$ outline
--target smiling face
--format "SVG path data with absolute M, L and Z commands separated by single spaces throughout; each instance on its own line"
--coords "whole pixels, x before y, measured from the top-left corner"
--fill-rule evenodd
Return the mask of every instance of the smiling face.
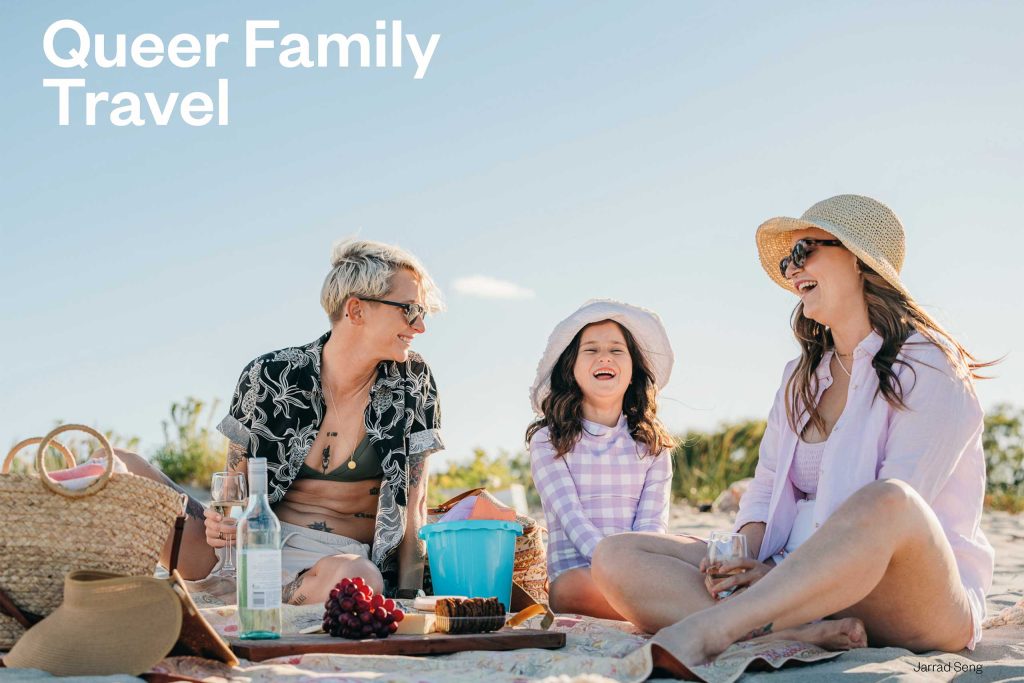
M 425 332 L 425 323 L 422 317 L 418 318 L 411 324 L 407 322 L 404 310 L 395 306 L 373 302 L 363 301 L 361 305 L 366 338 L 373 348 L 379 351 L 380 359 L 404 362 L 407 358 L 414 336 Z M 422 301 L 420 281 L 411 270 L 401 269 L 393 275 L 388 293 L 380 298 L 399 303 L 416 303 Z
M 574 377 L 586 400 L 598 401 L 621 400 L 630 384 L 633 374 L 633 363 L 623 331 L 616 322 L 604 321 L 587 326 L 582 332 L 577 355 L 573 370 Z
M 857 256 L 843 247 L 816 245 L 806 259 L 802 268 L 790 264 L 786 272 L 786 278 L 803 303 L 803 315 L 823 325 L 829 326 L 849 315 L 851 311 L 864 306 L 864 296 L 863 281 L 857 265 Z M 800 239 L 813 239 L 830 240 L 836 237 L 823 230 L 815 228 L 796 231 L 791 234 L 791 245 Z

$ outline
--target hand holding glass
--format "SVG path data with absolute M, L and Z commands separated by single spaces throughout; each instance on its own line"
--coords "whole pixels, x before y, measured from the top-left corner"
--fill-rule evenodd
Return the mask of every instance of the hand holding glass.
M 719 567 L 724 562 L 747 557 L 747 550 L 746 537 L 738 533 L 715 531 L 710 534 L 707 552 L 707 575 L 712 583 L 744 571 L 741 567 L 726 572 L 720 572 Z M 732 589 L 718 593 L 717 597 L 720 599 L 732 594 Z
M 231 517 L 232 508 L 244 509 L 248 497 L 246 480 L 243 474 L 235 472 L 217 472 L 213 474 L 211 485 L 212 508 L 226 519 Z M 225 539 L 228 541 L 223 551 L 223 563 L 216 575 L 226 577 L 231 577 L 235 576 L 234 551 L 234 540 L 233 535 Z

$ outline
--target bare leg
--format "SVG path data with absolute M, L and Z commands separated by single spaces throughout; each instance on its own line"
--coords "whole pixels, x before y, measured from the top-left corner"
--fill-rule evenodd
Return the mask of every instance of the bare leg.
M 698 568 L 706 552 L 706 544 L 698 538 L 648 533 L 626 533 L 609 537 L 600 542 L 594 556 L 594 572 L 599 587 L 607 599 L 631 622 L 652 633 L 677 622 L 681 618 L 719 604 L 708 592 L 704 579 Z M 760 636 L 765 640 L 794 640 L 816 644 L 827 649 L 847 649 L 866 646 L 866 639 L 863 624 L 856 618 L 805 625 Z M 674 590 L 658 592 L 649 590 L 652 585 L 675 586 Z
M 203 509 L 203 504 L 189 496 L 186 511 L 186 522 L 182 537 L 177 570 L 184 579 L 195 580 L 205 578 L 217 563 L 216 552 L 206 542 Z M 148 461 L 137 454 L 119 449 L 114 450 L 116 457 L 122 461 L 130 472 L 167 486 L 184 495 L 184 490 Z M 160 555 L 160 564 L 169 567 L 173 536 L 170 535 L 165 543 Z M 103 454 L 105 451 L 97 451 L 93 455 Z
M 586 615 L 606 619 L 622 620 L 620 613 L 610 606 L 591 576 L 591 569 L 582 567 L 567 570 L 560 574 L 551 584 L 549 591 L 551 608 L 554 612 Z
M 829 615 L 860 618 L 873 645 L 894 645 L 920 652 L 934 649 L 955 652 L 966 646 L 972 636 L 972 616 L 951 548 L 933 511 L 908 484 L 894 479 L 869 483 L 848 499 L 806 543 L 757 584 L 711 609 L 698 612 L 659 632 L 652 641 L 685 667 L 707 661 L 749 634 L 792 628 Z
M 706 552 L 706 543 L 694 538 L 651 533 L 623 533 L 604 538 L 598 545 L 593 556 L 592 575 L 599 591 L 614 610 L 639 627 L 652 633 L 689 615 L 716 604 L 705 586 L 704 576 L 699 572 L 699 565 Z
M 354 554 L 342 554 L 321 558 L 309 569 L 302 572 L 282 588 L 282 602 L 295 605 L 324 603 L 333 587 L 343 578 L 361 577 L 377 594 L 383 591 L 383 579 L 378 569 L 370 560 Z

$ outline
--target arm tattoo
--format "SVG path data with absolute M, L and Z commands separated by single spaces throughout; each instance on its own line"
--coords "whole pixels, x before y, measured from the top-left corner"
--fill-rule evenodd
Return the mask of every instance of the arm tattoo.
M 303 570 L 297 577 L 282 587 L 282 602 L 287 604 L 300 605 L 304 603 L 308 597 L 300 592 L 296 594 L 301 587 L 307 570 Z
M 327 525 L 326 521 L 318 521 L 307 525 L 307 528 L 313 529 L 313 530 L 326 532 L 331 533 L 333 529 Z
M 409 485 L 411 489 L 419 485 L 423 475 L 425 458 L 422 454 L 411 454 L 408 456 L 409 460 Z
M 239 464 L 243 462 L 246 458 L 246 449 L 233 442 L 229 442 L 227 458 L 227 471 L 236 471 Z
M 740 641 L 744 641 L 759 637 L 773 632 L 772 631 L 773 623 L 768 623 L 767 625 L 751 631 L 741 638 Z
M 187 500 L 186 508 L 185 512 L 187 517 L 202 522 L 204 521 L 204 506 L 193 498 L 190 495 Z

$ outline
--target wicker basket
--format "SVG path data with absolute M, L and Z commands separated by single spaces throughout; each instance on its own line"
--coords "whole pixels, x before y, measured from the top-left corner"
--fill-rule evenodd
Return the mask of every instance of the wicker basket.
M 45 617 L 62 603 L 64 577 L 70 570 L 93 569 L 131 575 L 153 575 L 161 549 L 172 531 L 175 519 L 183 505 L 181 495 L 166 486 L 132 474 L 113 474 L 114 456 L 110 444 L 101 433 L 81 425 L 63 425 L 41 438 L 19 443 L 5 461 L 0 482 L 0 508 L 3 512 L 3 522 L 0 527 L 0 587 L 23 612 Z M 100 441 L 108 456 L 106 469 L 98 479 L 82 490 L 67 490 L 47 476 L 43 454 L 58 434 L 72 430 L 86 432 Z M 35 459 L 38 475 L 7 473 L 15 451 L 38 440 L 39 446 Z M 25 631 L 13 618 L 0 614 L 0 650 L 9 649 Z M 60 448 L 71 465 L 75 461 L 64 447 Z

